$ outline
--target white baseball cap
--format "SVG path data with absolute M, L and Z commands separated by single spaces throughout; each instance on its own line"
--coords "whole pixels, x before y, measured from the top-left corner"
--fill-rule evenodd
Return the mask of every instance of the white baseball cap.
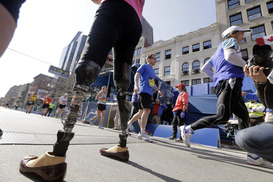
M 222 36 L 223 38 L 230 34 L 230 33 L 234 31 L 249 32 L 249 33 L 253 30 L 249 29 L 244 29 L 238 26 L 232 26 L 228 28 L 222 33 Z

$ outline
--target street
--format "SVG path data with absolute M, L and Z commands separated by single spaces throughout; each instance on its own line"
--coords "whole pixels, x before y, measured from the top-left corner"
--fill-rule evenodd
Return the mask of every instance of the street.
M 152 137 L 154 143 L 149 143 L 137 139 L 137 134 L 133 133 L 128 138 L 128 144 L 130 155 L 129 162 L 120 162 L 116 160 L 101 156 L 98 150 L 102 147 L 110 147 L 117 144 L 119 140 L 118 135 L 118 131 L 106 128 L 102 130 L 95 126 L 78 123 L 74 127 L 75 136 L 71 141 L 67 152 L 66 161 L 68 165 L 65 181 L 70 182 L 112 182 L 135 181 L 156 182 L 163 181 L 174 182 L 178 181 L 189 182 L 249 182 L 257 181 L 264 182 L 271 182 L 273 178 L 273 169 L 253 166 L 246 164 L 246 153 L 242 151 L 238 150 L 222 148 L 223 149 L 194 144 L 189 148 L 182 143 L 178 143 L 164 138 Z M 3 131 L 3 135 L 0 139 L 0 182 L 22 182 L 35 181 L 19 173 L 19 163 L 24 156 L 31 154 L 40 156 L 47 151 L 51 151 L 56 140 L 56 132 L 62 128 L 61 120 L 33 114 L 27 114 L 23 112 L 7 109 L 0 107 L 0 127 Z

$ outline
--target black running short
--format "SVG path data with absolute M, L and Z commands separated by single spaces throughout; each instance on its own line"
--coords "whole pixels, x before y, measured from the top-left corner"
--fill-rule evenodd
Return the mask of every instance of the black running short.
M 150 109 L 151 107 L 151 95 L 147 93 L 140 93 L 139 96 L 139 109 Z
M 99 104 L 98 103 L 97 108 L 99 111 L 103 111 L 106 110 L 106 105 L 104 104 Z

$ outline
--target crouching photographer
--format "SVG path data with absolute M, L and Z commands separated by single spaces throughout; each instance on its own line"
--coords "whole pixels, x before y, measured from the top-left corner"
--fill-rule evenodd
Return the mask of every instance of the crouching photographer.
M 235 137 L 235 140 L 239 147 L 243 149 L 248 152 L 247 163 L 249 164 L 268 167 L 272 167 L 273 157 L 273 56 L 271 46 L 267 45 L 260 46 L 256 44 L 253 48 L 253 57 L 244 68 L 244 72 L 252 79 L 257 90 L 257 95 L 259 99 L 264 105 L 267 109 L 266 113 L 265 122 L 262 124 L 258 125 L 248 128 L 239 131 Z

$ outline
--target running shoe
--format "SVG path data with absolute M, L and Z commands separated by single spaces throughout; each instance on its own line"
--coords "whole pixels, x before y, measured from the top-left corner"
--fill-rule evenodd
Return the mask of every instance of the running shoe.
M 184 143 L 183 142 L 183 140 L 181 136 L 173 140 L 176 142 Z
M 142 136 L 140 132 L 139 133 L 137 137 L 139 140 L 142 140 Z
M 273 168 L 273 166 L 271 162 L 267 161 L 255 154 L 249 153 L 248 152 L 247 159 L 247 164 L 248 164 L 256 166 L 271 168 Z
M 190 139 L 192 135 L 193 134 L 195 133 L 191 130 L 187 130 L 186 127 L 186 125 L 182 125 L 184 126 L 180 126 L 181 136 L 184 142 L 187 146 L 188 147 L 190 147 Z
M 171 136 L 167 138 L 170 140 L 174 140 L 176 138 L 172 136 Z
M 146 132 L 145 132 L 141 135 L 144 140 L 148 142 L 152 142 L 154 141 L 150 138 Z
M 100 125 L 97 127 L 100 129 L 105 129 Z

